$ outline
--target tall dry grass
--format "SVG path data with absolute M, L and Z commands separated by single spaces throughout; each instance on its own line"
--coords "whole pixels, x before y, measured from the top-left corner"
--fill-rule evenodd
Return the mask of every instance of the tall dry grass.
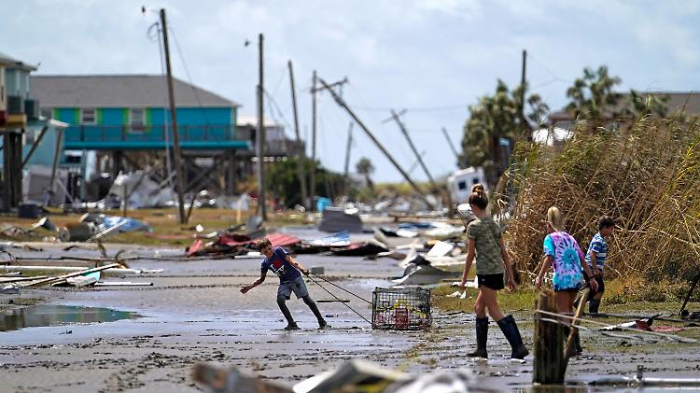
M 597 219 L 604 214 L 617 219 L 617 228 L 609 241 L 608 274 L 639 277 L 649 280 L 673 280 L 693 278 L 700 268 L 700 123 L 678 115 L 671 119 L 643 118 L 628 126 L 613 130 L 600 129 L 595 131 L 574 130 L 574 137 L 557 153 L 547 146 L 519 144 L 509 175 L 509 189 L 516 193 L 506 236 L 513 259 L 521 271 L 534 273 L 542 259 L 542 242 L 546 234 L 545 217 L 549 206 L 558 206 L 564 214 L 566 230 L 578 240 L 584 250 L 591 238 L 597 231 Z

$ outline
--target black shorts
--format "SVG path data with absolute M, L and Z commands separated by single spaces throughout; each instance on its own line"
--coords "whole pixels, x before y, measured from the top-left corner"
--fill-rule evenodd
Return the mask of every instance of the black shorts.
M 505 277 L 504 273 L 500 274 L 484 275 L 477 275 L 478 279 L 478 287 L 484 286 L 494 290 L 499 290 L 504 289 L 505 285 L 504 281 Z
M 598 283 L 598 287 L 597 292 L 590 291 L 589 294 L 589 300 L 593 298 L 596 293 L 603 293 L 605 290 L 605 285 L 603 275 L 594 277 L 597 283 Z M 590 278 L 588 277 L 584 274 L 584 278 L 588 287 L 590 287 Z

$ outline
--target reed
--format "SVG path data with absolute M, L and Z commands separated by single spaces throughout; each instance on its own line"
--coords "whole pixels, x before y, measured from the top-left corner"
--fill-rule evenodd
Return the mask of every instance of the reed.
M 597 232 L 597 220 L 602 214 L 616 218 L 617 226 L 609 246 L 606 274 L 622 277 L 641 277 L 648 281 L 691 279 L 700 267 L 700 125 L 697 120 L 677 115 L 667 119 L 644 117 L 632 124 L 614 129 L 599 129 L 594 132 L 584 129 L 574 130 L 572 138 L 557 150 L 547 146 L 520 143 L 516 148 L 513 164 L 508 172 L 508 188 L 512 200 L 506 238 L 513 260 L 520 271 L 534 274 L 542 258 L 542 242 L 546 234 L 545 217 L 549 206 L 558 206 L 565 215 L 565 229 L 577 239 L 584 250 L 591 237 Z M 501 201 L 506 195 L 493 195 Z

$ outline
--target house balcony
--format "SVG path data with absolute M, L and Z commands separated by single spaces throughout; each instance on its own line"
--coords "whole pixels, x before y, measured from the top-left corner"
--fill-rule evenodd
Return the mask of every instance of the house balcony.
M 69 150 L 160 150 L 173 146 L 171 127 L 160 125 L 138 126 L 126 125 L 122 126 L 100 125 L 77 125 L 66 128 L 64 135 L 64 149 Z M 251 150 L 250 142 L 237 137 L 236 127 L 231 125 L 178 125 L 178 131 L 180 147 L 184 150 Z

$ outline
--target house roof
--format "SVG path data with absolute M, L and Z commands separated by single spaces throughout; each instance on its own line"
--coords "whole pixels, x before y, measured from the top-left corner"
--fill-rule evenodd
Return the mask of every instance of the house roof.
M 237 114 L 237 126 L 242 127 L 244 126 L 249 127 L 257 127 L 258 122 L 257 115 L 241 114 Z M 280 127 L 280 125 L 269 117 L 266 116 L 264 120 L 264 124 L 266 128 Z
M 168 101 L 167 78 L 163 75 L 31 75 L 31 95 L 40 101 L 42 107 L 49 108 L 75 107 L 80 108 L 133 108 L 168 107 Z M 221 108 L 238 107 L 239 104 L 208 91 L 173 77 L 175 101 L 177 107 L 217 107 Z
M 677 111 L 682 110 L 688 114 L 700 114 L 700 92 L 640 92 L 639 94 L 644 97 L 652 95 L 660 97 L 668 97 L 666 104 L 669 110 L 669 113 L 673 113 Z M 551 122 L 573 120 L 573 116 L 565 110 L 563 109 L 548 115 Z M 631 94 L 627 93 L 622 93 L 622 101 L 626 99 Z
M 0 64 L 9 68 L 18 68 L 29 71 L 36 71 L 37 67 L 25 63 L 1 52 L 0 53 Z

